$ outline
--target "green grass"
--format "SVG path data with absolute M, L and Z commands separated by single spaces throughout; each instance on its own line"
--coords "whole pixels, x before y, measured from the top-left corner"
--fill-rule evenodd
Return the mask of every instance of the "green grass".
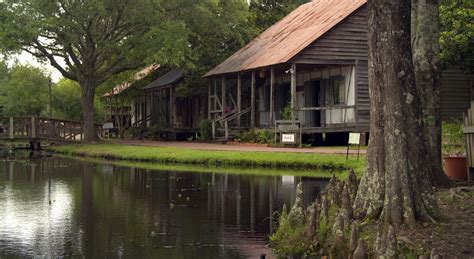
M 159 171 L 189 172 L 194 173 L 209 173 L 211 174 L 215 173 L 235 175 L 271 176 L 285 176 L 308 177 L 324 179 L 332 176 L 333 174 L 339 177 L 346 177 L 346 171 L 315 170 L 307 169 L 294 170 L 288 169 L 278 169 L 254 168 L 232 167 L 221 167 L 197 165 L 175 164 L 154 163 L 146 162 L 140 162 L 120 160 L 111 161 L 102 159 L 71 156 L 58 154 L 57 157 L 72 159 L 99 164 L 104 164 L 122 167 L 128 167 L 148 170 Z
M 51 151 L 62 154 L 95 158 L 105 158 L 111 160 L 119 160 L 145 162 L 152 162 L 164 164 L 198 165 L 209 167 L 229 167 L 270 169 L 299 170 L 309 170 L 328 171 L 327 175 L 330 176 L 335 171 L 346 171 L 352 168 L 358 173 L 362 172 L 365 162 L 365 157 L 362 156 L 358 162 L 353 155 L 346 161 L 345 155 L 331 154 L 299 153 L 265 152 L 212 151 L 202 150 L 191 150 L 183 148 L 169 147 L 154 147 L 111 144 L 91 144 L 87 145 L 68 145 L 47 148 Z

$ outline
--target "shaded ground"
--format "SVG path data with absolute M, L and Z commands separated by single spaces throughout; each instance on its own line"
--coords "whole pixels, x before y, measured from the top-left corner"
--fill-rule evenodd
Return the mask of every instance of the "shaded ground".
M 438 253 L 444 258 L 474 258 L 474 184 L 469 187 L 460 187 L 454 188 L 455 191 L 446 190 L 440 191 L 437 194 L 441 215 L 441 219 L 437 223 L 425 224 L 417 229 L 403 232 L 399 235 L 411 242 L 422 245 L 422 247 L 430 247 L 435 248 Z
M 267 147 L 259 145 L 235 145 L 217 144 L 207 143 L 185 142 L 170 142 L 156 141 L 142 140 L 144 141 L 136 140 L 113 140 L 104 141 L 107 143 L 134 145 L 144 146 L 167 147 L 176 147 L 197 150 L 227 151 L 256 152 L 273 152 L 308 153 L 331 154 L 346 154 L 346 147 L 324 147 L 306 148 L 276 147 Z M 350 154 L 357 154 L 357 147 L 351 147 Z M 362 155 L 366 155 L 366 150 L 361 147 L 360 154 Z

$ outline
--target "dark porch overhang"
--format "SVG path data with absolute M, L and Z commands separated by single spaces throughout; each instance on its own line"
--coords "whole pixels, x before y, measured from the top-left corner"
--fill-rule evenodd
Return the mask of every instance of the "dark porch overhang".
M 184 76 L 183 70 L 179 68 L 176 68 L 167 73 L 143 88 L 143 90 L 150 90 L 164 87 L 170 85 L 174 84 L 180 81 Z

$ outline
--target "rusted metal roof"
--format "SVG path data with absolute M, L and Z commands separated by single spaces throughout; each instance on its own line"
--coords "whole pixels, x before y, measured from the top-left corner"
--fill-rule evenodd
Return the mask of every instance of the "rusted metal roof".
M 138 81 L 144 78 L 151 73 L 159 69 L 161 65 L 157 64 L 153 64 L 153 65 L 148 66 L 134 74 L 132 80 L 123 83 L 115 87 L 109 92 L 103 95 L 103 97 L 107 97 L 117 95 L 121 93 L 127 89 L 137 81 Z
M 259 36 L 219 65 L 207 73 L 204 77 L 232 73 L 264 67 L 288 62 L 293 57 L 309 45 L 327 32 L 366 3 L 366 0 L 313 0 L 312 2 L 302 5 L 265 31 Z

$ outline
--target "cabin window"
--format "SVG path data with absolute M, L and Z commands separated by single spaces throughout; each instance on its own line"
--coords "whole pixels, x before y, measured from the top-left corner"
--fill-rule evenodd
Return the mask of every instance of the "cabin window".
M 326 82 L 326 105 L 329 106 L 343 105 L 346 104 L 345 87 L 345 81 L 344 77 L 339 76 L 337 77 L 333 77 L 327 80 L 325 80 Z

